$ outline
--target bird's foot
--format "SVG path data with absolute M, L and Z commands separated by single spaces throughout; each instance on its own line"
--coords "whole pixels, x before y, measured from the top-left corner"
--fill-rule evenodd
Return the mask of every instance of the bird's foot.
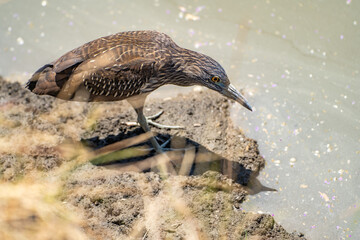
M 161 153 L 171 151 L 184 151 L 189 149 L 189 147 L 179 148 L 173 148 L 169 146 L 170 141 L 171 143 L 172 137 L 170 137 L 166 139 L 156 136 L 154 140 L 156 141 L 156 143 L 152 143 L 153 147 L 147 148 L 142 150 L 149 151 L 155 150 L 157 153 Z
M 184 127 L 182 126 L 175 126 L 159 124 L 159 123 L 152 121 L 157 118 L 161 115 L 162 115 L 164 111 L 162 109 L 161 111 L 154 115 L 147 117 L 146 117 L 148 124 L 150 124 L 158 128 L 167 129 L 184 129 Z
M 165 140 L 157 136 L 155 137 L 158 142 L 163 142 L 160 145 L 161 148 L 163 152 L 168 151 L 184 151 L 189 149 L 189 147 L 177 148 L 167 147 L 171 141 L 172 139 L 172 137 L 170 137 Z

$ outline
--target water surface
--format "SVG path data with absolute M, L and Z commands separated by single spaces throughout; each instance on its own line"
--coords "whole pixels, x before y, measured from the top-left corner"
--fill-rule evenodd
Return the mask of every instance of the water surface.
M 244 210 L 269 213 L 289 231 L 297 230 L 303 232 L 310 239 L 360 239 L 360 184 L 360 95 L 360 46 L 360 2 L 351 0 L 275 1 L 267 0 L 245 1 L 167 1 L 163 0 L 147 1 L 84 0 L 78 1 L 28 1 L 24 0 L 10 1 L 1 0 L 0 7 L 0 74 L 12 80 L 24 81 L 38 68 L 77 46 L 101 36 L 128 30 L 153 29 L 169 34 L 179 45 L 205 53 L 218 60 L 225 68 L 234 85 L 243 90 L 256 111 L 251 113 L 237 105 L 233 107 L 232 114 L 236 122 L 251 137 L 258 141 L 261 152 L 267 160 L 266 168 L 260 173 L 259 180 L 265 185 L 279 189 L 276 193 L 263 192 L 250 197 L 244 206 Z

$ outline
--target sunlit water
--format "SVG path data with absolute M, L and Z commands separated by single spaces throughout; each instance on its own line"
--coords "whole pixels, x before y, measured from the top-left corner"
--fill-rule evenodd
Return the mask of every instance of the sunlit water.
M 279 1 L 160 1 L 97 1 L 91 0 L 83 1 L 29 1 L 25 0 L 9 1 L 0 0 L 0 74 L 12 80 L 25 81 L 33 71 L 44 64 L 53 60 L 69 50 L 98 37 L 125 30 L 153 29 L 168 33 L 179 45 L 208 54 L 219 61 L 225 68 L 233 83 L 243 90 L 256 111 L 251 113 L 235 104 L 232 113 L 236 121 L 248 135 L 258 141 L 261 152 L 267 160 L 266 168 L 260 173 L 259 179 L 264 185 L 278 189 L 277 193 L 264 192 L 250 197 L 244 206 L 244 210 L 269 213 L 289 231 L 297 230 L 303 232 L 310 239 L 342 239 L 347 238 L 360 239 L 360 184 L 360 79 L 359 75 L 360 65 L 360 1 L 343 0 Z

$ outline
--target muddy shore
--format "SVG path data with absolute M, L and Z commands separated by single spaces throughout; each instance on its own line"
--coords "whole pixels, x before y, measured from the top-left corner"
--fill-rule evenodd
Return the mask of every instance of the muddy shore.
M 169 151 L 166 156 L 156 155 L 147 141 L 141 141 L 136 136 L 144 136 L 140 127 L 134 124 L 136 114 L 127 102 L 88 104 L 62 101 L 48 96 L 37 96 L 24 89 L 19 83 L 10 83 L 0 78 L 0 189 L 10 189 L 8 184 L 27 185 L 43 184 L 57 190 L 53 194 L 54 204 L 60 204 L 64 215 L 74 215 L 78 220 L 67 219 L 69 225 L 74 226 L 83 238 L 94 239 L 306 239 L 298 232 L 288 233 L 267 214 L 248 213 L 242 210 L 241 205 L 247 195 L 273 189 L 261 185 L 256 178 L 265 165 L 265 160 L 260 155 L 256 141 L 245 136 L 242 131 L 234 126 L 230 118 L 229 107 L 232 103 L 214 92 L 202 90 L 166 99 L 154 99 L 146 102 L 145 115 L 149 116 L 163 110 L 163 114 L 155 120 L 159 123 L 169 125 L 182 125 L 184 129 L 169 130 L 152 127 L 159 140 Z M 0 236 L 11 236 L 12 231 L 25 236 L 38 237 L 36 230 L 28 233 L 23 226 L 34 226 L 43 220 L 57 225 L 54 218 L 47 219 L 36 210 L 29 212 L 33 217 L 18 216 L 23 220 L 21 225 L 12 224 L 17 220 L 16 216 L 10 218 L 0 217 L 0 228 L 5 225 L 7 230 L 0 230 Z M 51 239 L 74 239 L 70 233 L 75 229 L 63 227 L 64 231 Z M 19 211 L 25 213 L 26 206 L 19 204 Z M 0 195 L 1 200 L 6 200 L 7 195 Z M 5 209 L 7 205 L 0 205 L 0 211 Z

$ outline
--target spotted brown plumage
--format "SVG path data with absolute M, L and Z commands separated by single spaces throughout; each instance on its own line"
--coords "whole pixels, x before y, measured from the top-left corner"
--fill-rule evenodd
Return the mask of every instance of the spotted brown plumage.
M 28 82 L 26 87 L 34 93 L 41 95 L 49 95 L 66 100 L 91 102 L 96 101 L 114 101 L 126 99 L 132 104 L 138 114 L 138 119 L 145 132 L 149 130 L 145 119 L 142 114 L 142 110 L 146 96 L 159 87 L 166 84 L 173 84 L 181 86 L 202 85 L 218 92 L 238 102 L 251 111 L 251 108 L 245 99 L 231 84 L 224 70 L 218 62 L 206 55 L 179 47 L 168 35 L 154 31 L 131 31 L 129 32 L 122 32 L 94 40 L 70 51 L 51 63 L 45 65 L 35 72 Z

